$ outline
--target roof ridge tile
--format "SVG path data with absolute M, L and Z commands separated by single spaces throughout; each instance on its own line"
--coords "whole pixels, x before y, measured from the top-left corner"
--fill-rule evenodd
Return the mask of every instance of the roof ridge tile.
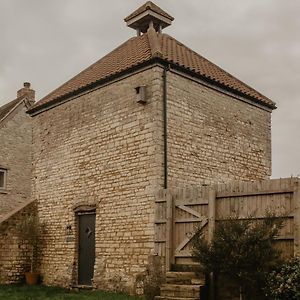
M 162 57 L 162 52 L 160 42 L 159 44 L 158 34 L 153 27 L 149 27 L 147 33 L 152 56 L 153 58 L 156 57 Z

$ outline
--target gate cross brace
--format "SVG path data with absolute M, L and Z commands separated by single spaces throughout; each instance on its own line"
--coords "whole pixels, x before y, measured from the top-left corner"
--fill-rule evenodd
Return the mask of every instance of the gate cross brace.
M 178 208 L 187 212 L 195 216 L 200 219 L 202 218 L 202 215 L 196 211 L 184 205 L 178 205 Z
M 180 251 L 181 250 L 186 246 L 191 239 L 195 236 L 196 232 L 192 233 L 190 237 L 186 237 L 178 246 L 175 251 L 175 255 L 179 253 Z M 208 218 L 204 217 L 202 217 L 201 223 L 201 227 L 200 225 L 199 230 L 201 230 L 206 226 L 208 222 Z

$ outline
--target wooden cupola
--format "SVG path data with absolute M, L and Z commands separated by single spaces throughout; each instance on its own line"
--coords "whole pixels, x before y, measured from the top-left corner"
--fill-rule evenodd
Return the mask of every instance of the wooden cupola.
M 167 27 L 167 26 L 171 25 L 174 18 L 152 2 L 147 0 L 147 2 L 124 19 L 128 27 L 132 28 L 136 30 L 139 37 L 142 33 L 146 33 L 149 27 L 153 27 L 157 32 L 161 32 L 163 28 Z

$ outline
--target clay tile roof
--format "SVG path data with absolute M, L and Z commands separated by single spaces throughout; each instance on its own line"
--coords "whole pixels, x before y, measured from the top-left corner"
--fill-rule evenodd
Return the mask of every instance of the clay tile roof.
M 162 48 L 163 57 L 162 58 L 170 62 L 180 66 L 198 74 L 207 79 L 220 85 L 255 99 L 271 108 L 276 108 L 275 103 L 271 100 L 257 91 L 233 76 L 216 65 L 170 36 L 165 34 L 159 35 L 160 44 Z
M 131 19 L 141 14 L 149 9 L 171 20 L 172 21 L 175 19 L 159 7 L 152 2 L 151 1 L 147 1 L 147 2 L 132 13 L 123 20 L 126 22 Z
M 29 111 L 31 113 L 36 111 L 54 101 L 58 101 L 62 98 L 68 98 L 84 90 L 87 90 L 102 80 L 108 79 L 112 76 L 131 69 L 155 58 L 169 63 L 174 66 L 178 66 L 182 69 L 191 72 L 212 83 L 231 91 L 231 92 L 248 97 L 252 100 L 273 109 L 276 108 L 275 103 L 266 97 L 206 59 L 167 34 L 156 33 L 153 28 L 146 33 L 140 36 L 131 38 L 120 46 L 71 79 L 35 104 Z
M 11 101 L 0 107 L 0 123 L 4 117 L 9 114 L 12 109 L 13 111 L 13 109 L 18 103 L 22 101 L 24 97 L 22 96 L 20 97 L 19 97 Z
M 142 36 L 129 39 L 129 40 L 111 52 L 71 79 L 35 104 L 32 108 L 38 107 L 55 99 L 73 92 L 96 82 L 97 81 L 121 72 L 150 59 L 151 57 L 151 51 L 148 40 L 147 35 L 142 35 Z

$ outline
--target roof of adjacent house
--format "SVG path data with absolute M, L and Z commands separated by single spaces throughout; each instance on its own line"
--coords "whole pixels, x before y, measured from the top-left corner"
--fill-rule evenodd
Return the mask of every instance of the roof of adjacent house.
M 17 106 L 20 102 L 24 100 L 24 96 L 21 96 L 11 101 L 0 107 L 0 122 Z
M 31 204 L 35 205 L 36 199 L 32 198 L 30 198 L 30 199 L 21 204 L 17 206 L 11 211 L 7 213 L 3 214 L 0 213 L 0 225 L 4 222 L 8 221 L 9 219 L 21 211 L 26 208 Z
M 35 91 L 30 88 L 31 84 L 29 82 L 25 82 L 24 81 L 23 86 L 20 90 L 17 91 L 17 98 L 11 101 L 0 107 L 0 123 L 4 120 L 5 120 L 7 116 L 11 114 L 20 103 L 24 102 L 24 103 L 28 109 L 30 107 L 34 104 L 35 100 Z
M 66 99 L 80 93 L 93 87 L 104 80 L 109 80 L 110 78 L 126 71 L 130 72 L 133 68 L 139 66 L 156 59 L 163 63 L 167 63 L 174 67 L 178 67 L 197 76 L 231 92 L 272 109 L 276 108 L 275 103 L 271 100 L 257 91 L 233 76 L 216 65 L 167 34 L 155 32 L 154 28 L 149 28 L 145 34 L 131 38 L 127 41 L 83 71 L 62 85 L 35 104 L 29 111 L 31 113 L 43 108 L 54 102 L 58 102 L 62 99 Z

